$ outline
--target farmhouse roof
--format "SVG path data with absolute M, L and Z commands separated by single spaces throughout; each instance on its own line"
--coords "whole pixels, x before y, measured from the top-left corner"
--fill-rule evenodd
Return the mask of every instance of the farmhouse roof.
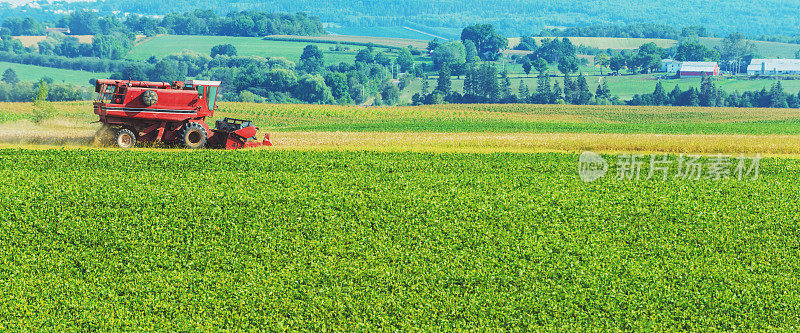
M 775 71 L 800 71 L 800 59 L 752 59 L 747 71 L 760 71 L 763 69 L 768 72 Z
M 714 72 L 717 67 L 717 62 L 682 62 L 680 71 L 691 72 Z

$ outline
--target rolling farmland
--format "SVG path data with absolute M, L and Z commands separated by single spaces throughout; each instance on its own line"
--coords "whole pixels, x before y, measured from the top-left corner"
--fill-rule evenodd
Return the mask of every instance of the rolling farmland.
M 326 149 L 441 152 L 527 152 L 554 151 L 571 152 L 584 150 L 607 151 L 653 151 L 675 153 L 760 153 L 767 155 L 800 155 L 800 116 L 795 109 L 762 109 L 602 106 L 532 105 L 451 105 L 408 107 L 357 107 L 231 103 L 221 103 L 215 118 L 229 117 L 251 119 L 261 128 L 261 134 L 270 133 L 278 149 Z M 73 145 L 89 145 L 98 125 L 90 124 L 97 119 L 91 112 L 89 102 L 56 103 L 59 115 L 39 126 L 26 121 L 30 114 L 31 105 L 26 103 L 0 103 L 0 143 L 14 147 L 18 144 Z
M 796 327 L 800 292 L 793 278 L 799 271 L 794 221 L 799 207 L 792 198 L 798 185 L 797 160 L 775 159 L 764 161 L 759 181 L 676 181 L 635 183 L 610 180 L 586 185 L 576 178 L 574 154 L 440 154 L 308 151 L 174 152 L 71 150 L 5 150 L 0 150 L 0 203 L 2 207 L 0 272 L 7 286 L 0 291 L 0 329 L 117 330 L 412 329 L 501 327 L 511 330 L 544 329 L 752 329 Z
M 60 115 L 39 125 L 28 122 L 29 103 L 0 103 L 0 249 L 0 274 L 7 287 L 0 289 L 0 330 L 188 331 L 193 330 L 470 330 L 493 327 L 511 330 L 747 330 L 786 329 L 800 325 L 800 289 L 792 278 L 798 274 L 797 202 L 791 198 L 800 190 L 800 115 L 793 109 L 773 109 L 528 105 L 452 105 L 382 108 L 221 103 L 217 115 L 253 119 L 276 142 L 276 148 L 234 151 L 139 148 L 127 151 L 91 148 L 94 117 L 87 102 L 55 103 Z M 757 179 L 689 180 L 683 179 L 628 181 L 610 177 L 584 184 L 576 173 L 580 150 L 602 151 L 610 162 L 621 152 L 691 154 L 765 155 Z
M 105 78 L 109 77 L 112 73 L 99 73 L 83 71 L 60 69 L 14 63 L 0 62 L 0 73 L 11 67 L 17 73 L 22 81 L 36 82 L 44 77 L 52 78 L 57 83 L 66 83 L 84 86 L 89 86 L 89 79 Z
M 265 39 L 305 42 L 311 42 L 316 41 L 328 43 L 340 43 L 344 45 L 353 44 L 367 44 L 371 43 L 377 46 L 384 46 L 396 48 L 411 47 L 419 49 L 425 49 L 429 41 L 420 39 L 393 38 L 381 37 L 357 36 L 337 35 L 315 36 L 278 35 L 266 36 Z
M 589 47 L 593 47 L 601 49 L 637 49 L 642 45 L 648 43 L 654 43 L 660 47 L 667 48 L 674 46 L 678 41 L 667 39 L 632 38 L 593 37 L 568 37 L 571 42 L 576 45 L 584 45 Z M 512 48 L 518 45 L 520 41 L 520 38 L 509 38 L 509 47 Z M 537 43 L 544 39 L 553 39 L 553 37 L 536 37 Z
M 236 47 L 240 56 L 278 57 L 282 57 L 294 62 L 298 62 L 304 47 L 315 43 L 305 42 L 277 41 L 264 40 L 259 37 L 230 37 L 208 36 L 185 36 L 167 35 L 153 38 L 138 44 L 129 54 L 127 58 L 133 60 L 146 60 L 151 56 L 161 57 L 187 50 L 209 54 L 213 46 L 221 44 L 231 44 Z M 329 48 L 334 45 L 327 43 L 318 43 L 316 44 L 325 54 L 326 62 L 332 63 L 347 62 L 353 62 L 358 51 L 366 46 L 348 46 L 351 51 L 330 51 Z

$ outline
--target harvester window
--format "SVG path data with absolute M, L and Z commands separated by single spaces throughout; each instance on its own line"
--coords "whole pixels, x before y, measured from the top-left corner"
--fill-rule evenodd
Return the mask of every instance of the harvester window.
M 116 92 L 116 86 L 110 85 L 111 86 L 106 86 L 101 90 L 99 98 L 101 102 L 102 102 L 106 103 L 111 101 L 114 96 Z
M 218 87 L 214 86 L 210 86 L 209 88 L 208 86 L 208 99 L 207 97 L 208 102 L 208 106 L 209 110 L 214 111 L 215 106 L 215 102 L 217 94 Z
M 205 87 L 203 86 L 197 86 L 198 95 L 200 99 L 204 99 L 205 97 Z

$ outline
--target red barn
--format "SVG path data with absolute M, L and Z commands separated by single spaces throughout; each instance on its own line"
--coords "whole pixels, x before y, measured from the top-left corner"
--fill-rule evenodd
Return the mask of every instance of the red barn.
M 679 72 L 681 77 L 691 77 L 710 76 L 714 76 L 719 75 L 719 65 L 715 62 L 683 62 Z

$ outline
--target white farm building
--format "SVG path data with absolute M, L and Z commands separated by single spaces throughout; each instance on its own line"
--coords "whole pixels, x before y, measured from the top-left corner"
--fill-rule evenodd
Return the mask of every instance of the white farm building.
M 747 69 L 748 75 L 800 75 L 800 59 L 753 59 Z
M 665 59 L 661 61 L 662 67 L 660 71 L 673 74 L 678 74 L 682 77 L 690 77 L 711 76 L 719 75 L 719 67 L 717 62 L 692 62 L 688 61 L 684 62 L 671 59 Z
M 665 59 L 663 60 L 662 61 L 662 67 L 661 71 L 663 72 L 670 73 L 677 73 L 681 68 L 682 62 L 671 59 Z

